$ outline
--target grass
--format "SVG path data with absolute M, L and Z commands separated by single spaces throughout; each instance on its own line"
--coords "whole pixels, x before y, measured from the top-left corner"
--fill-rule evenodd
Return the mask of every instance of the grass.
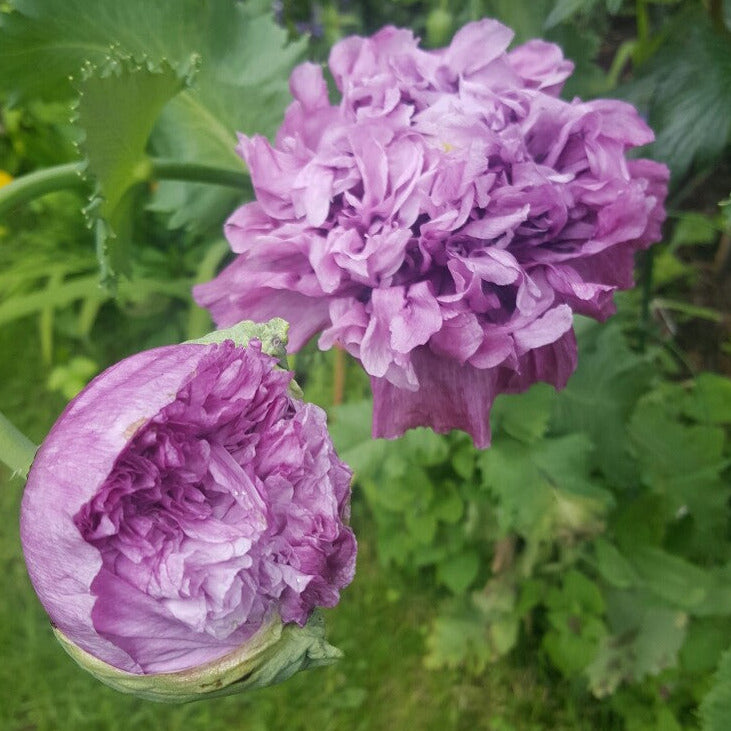
M 374 527 L 364 503 L 356 493 L 352 520 L 360 541 L 358 573 L 337 609 L 326 612 L 330 641 L 344 651 L 345 657 L 334 666 L 307 671 L 278 686 L 253 693 L 180 706 L 164 706 L 126 696 L 106 688 L 76 666 L 53 639 L 48 621 L 27 579 L 18 536 L 18 512 L 23 482 L 4 471 L 0 476 L 0 558 L 4 586 L 0 598 L 0 726 L 3 731 L 119 731 L 132 728 L 157 728 L 169 730 L 322 731 L 375 731 L 381 729 L 521 731 L 599 728 L 595 707 L 580 707 L 568 686 L 549 676 L 535 661 L 536 653 L 494 665 L 478 678 L 456 670 L 434 672 L 423 667 L 424 634 L 435 613 L 439 595 L 428 574 L 413 578 L 379 565 L 374 552 Z M 62 402 L 48 395 L 35 333 L 6 328 L 0 335 L 0 352 L 7 354 L 0 362 L 0 407 L 33 438 L 40 439 L 62 407 Z

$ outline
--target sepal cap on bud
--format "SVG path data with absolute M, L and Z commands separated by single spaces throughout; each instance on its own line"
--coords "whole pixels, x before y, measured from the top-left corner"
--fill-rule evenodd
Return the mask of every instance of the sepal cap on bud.
M 321 614 L 315 610 L 303 628 L 294 623 L 283 624 L 276 616 L 238 649 L 219 659 L 199 666 L 177 672 L 153 674 L 136 674 L 123 671 L 96 658 L 76 645 L 57 628 L 52 629 L 64 649 L 80 666 L 102 682 L 118 691 L 161 703 L 184 703 L 205 698 L 224 696 L 268 686 L 284 681 L 300 670 L 331 664 L 342 656 L 341 651 L 326 642 L 324 622 Z

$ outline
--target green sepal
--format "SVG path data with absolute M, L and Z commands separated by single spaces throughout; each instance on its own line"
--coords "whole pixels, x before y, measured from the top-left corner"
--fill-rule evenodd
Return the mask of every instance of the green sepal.
M 286 347 L 288 340 L 289 323 L 281 318 L 274 318 L 265 323 L 258 323 L 248 320 L 242 321 L 231 327 L 214 331 L 203 336 L 186 342 L 191 343 L 210 344 L 221 343 L 227 340 L 231 340 L 240 347 L 245 347 L 253 339 L 258 339 L 262 344 L 262 351 L 278 359 L 285 369 L 287 365 Z M 299 385 L 293 379 L 289 385 L 289 391 L 291 396 L 297 399 L 303 399 L 304 395 Z
M 180 672 L 153 674 L 136 674 L 123 671 L 99 660 L 73 643 L 57 628 L 52 629 L 64 649 L 79 665 L 103 683 L 123 693 L 162 703 L 184 703 L 205 698 L 224 696 L 268 686 L 284 681 L 300 670 L 331 664 L 342 656 L 341 652 L 326 641 L 323 617 L 315 610 L 305 626 L 301 627 L 294 623 L 284 624 L 276 616 L 237 650 L 217 660 Z
M 227 340 L 232 340 L 237 346 L 244 347 L 253 339 L 258 339 L 262 344 L 262 351 L 281 360 L 286 359 L 286 347 L 288 340 L 289 323 L 281 318 L 274 318 L 265 323 L 259 323 L 249 320 L 244 320 L 230 327 L 213 331 L 201 337 L 186 342 L 191 343 L 210 344 L 221 343 Z

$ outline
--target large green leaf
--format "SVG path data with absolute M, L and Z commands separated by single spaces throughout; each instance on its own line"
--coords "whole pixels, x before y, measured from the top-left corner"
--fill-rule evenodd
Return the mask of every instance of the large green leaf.
M 497 500 L 496 512 L 500 528 L 505 532 L 518 531 L 533 541 L 565 532 L 579 534 L 594 533 L 600 526 L 599 519 L 611 502 L 611 496 L 590 479 L 590 456 L 593 448 L 591 442 L 582 434 L 572 434 L 559 438 L 545 439 L 527 446 L 509 438 L 496 438 L 491 449 L 481 453 L 478 458 L 485 483 Z
M 167 60 L 172 65 L 185 62 L 193 51 L 198 50 L 198 40 L 206 23 L 207 5 L 196 0 L 180 0 L 150 3 L 143 0 L 126 0 L 122 3 L 110 0 L 10 0 L 11 11 L 0 13 L 0 92 L 16 98 L 39 96 L 46 98 L 70 98 L 74 95 L 73 78 L 78 78 L 85 61 L 100 67 L 108 58 L 113 47 L 140 61 L 147 57 Z
M 287 45 L 287 33 L 273 22 L 269 5 L 262 0 L 240 3 L 229 0 L 163 0 L 153 3 L 142 0 L 101 0 L 91 3 L 81 0 L 13 0 L 11 12 L 0 13 L 0 92 L 16 98 L 39 95 L 45 98 L 70 98 L 74 93 L 69 77 L 78 78 L 85 63 L 103 67 L 111 51 L 139 60 L 164 61 L 183 74 L 193 53 L 201 59 L 197 85 L 181 93 L 162 115 L 152 140 L 152 152 L 157 155 L 240 171 L 244 164 L 235 154 L 236 132 L 272 134 L 289 99 L 287 76 L 293 64 L 302 56 L 305 41 Z M 187 225 L 199 231 L 219 225 L 236 203 L 251 191 L 234 191 L 220 187 L 163 182 L 158 187 L 154 208 L 172 213 L 171 226 Z
M 722 428 L 703 425 L 687 425 L 669 417 L 668 411 L 673 407 L 654 402 L 651 394 L 639 404 L 629 426 L 629 434 L 641 468 L 643 480 L 652 490 L 665 498 L 668 506 L 668 518 L 685 516 L 691 523 L 685 527 L 685 541 L 691 541 L 692 554 L 702 557 L 717 557 L 727 546 L 725 534 L 728 517 L 728 501 L 731 496 L 731 490 L 721 477 L 729 462 L 724 457 L 725 434 Z
M 260 2 L 233 3 L 212 2 L 212 11 L 200 49 L 202 63 L 195 87 L 175 98 L 162 115 L 153 138 L 154 151 L 161 156 L 194 161 L 240 170 L 245 165 L 235 152 L 236 132 L 271 135 L 281 122 L 284 109 L 291 99 L 287 79 L 290 70 L 304 52 L 304 41 L 287 45 L 286 32 L 277 26 L 264 10 L 267 6 Z M 250 190 L 233 191 L 227 189 L 162 181 L 157 191 L 153 208 L 171 213 L 170 226 L 185 226 L 198 231 L 217 225 L 243 198 L 251 195 Z
M 88 210 L 94 225 L 103 278 L 112 278 L 118 273 L 129 273 L 128 255 L 132 237 L 131 224 L 140 192 L 139 185 L 146 186 L 150 173 L 150 165 L 146 152 L 149 135 L 163 106 L 183 88 L 185 81 L 168 63 L 156 68 L 147 63 L 139 64 L 128 58 L 109 58 L 100 68 L 85 66 L 77 109 L 77 121 L 85 133 L 81 146 L 87 161 L 87 173 L 96 180 L 96 198 Z
M 635 80 L 623 90 L 623 94 L 649 114 L 649 121 L 656 134 L 656 141 L 645 153 L 665 162 L 671 167 L 676 185 L 693 165 L 703 168 L 713 165 L 731 139 L 731 45 L 727 31 L 714 28 L 700 3 L 689 4 L 688 10 L 678 15 L 658 52 L 640 71 Z
M 643 547 L 631 557 L 631 561 L 644 587 L 659 599 L 692 615 L 702 616 L 725 615 L 731 606 L 731 587 L 724 576 L 716 572 L 705 570 L 677 556 L 653 547 Z
M 648 360 L 631 352 L 619 328 L 613 325 L 591 325 L 580 327 L 579 367 L 557 399 L 553 423 L 554 429 L 560 433 L 578 432 L 589 436 L 595 446 L 595 463 L 614 484 L 630 486 L 637 481 L 637 469 L 629 454 L 626 427 L 627 420 L 638 398 L 646 389 L 652 376 Z

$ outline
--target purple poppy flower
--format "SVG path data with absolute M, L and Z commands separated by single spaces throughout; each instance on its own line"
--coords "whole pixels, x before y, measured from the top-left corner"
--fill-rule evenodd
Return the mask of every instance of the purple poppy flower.
M 351 471 L 335 455 L 322 410 L 293 396 L 290 373 L 276 367 L 276 359 L 263 352 L 260 339 L 240 348 L 227 338 L 239 335 L 223 332 L 218 342 L 195 342 L 147 351 L 128 358 L 99 375 L 66 409 L 35 456 L 22 503 L 21 535 L 30 578 L 62 641 L 76 653 L 110 667 L 112 675 L 169 675 L 242 657 L 241 647 L 277 644 L 284 622 L 304 626 L 316 606 L 333 607 L 354 573 L 356 543 L 348 525 Z
M 307 63 L 295 69 L 289 82 L 294 97 L 273 146 L 261 136 L 241 136 L 239 149 L 251 173 L 257 200 L 238 209 L 226 223 L 226 235 L 238 257 L 215 279 L 194 289 L 197 302 L 209 308 L 220 327 L 246 318 L 284 317 L 292 322 L 291 348 L 295 350 L 317 332 L 321 349 L 338 344 L 357 358 L 371 377 L 374 400 L 373 436 L 395 437 L 414 425 L 466 429 L 480 448 L 490 444 L 489 409 L 497 393 L 522 391 L 540 379 L 562 388 L 576 365 L 573 313 L 604 319 L 614 311 L 612 292 L 633 285 L 633 253 L 659 240 L 668 180 L 667 167 L 649 160 L 627 160 L 627 150 L 651 142 L 653 134 L 631 105 L 615 100 L 563 101 L 557 97 L 573 66 L 555 45 L 535 40 L 508 51 L 513 32 L 494 20 L 485 20 L 462 27 L 446 49 L 422 51 L 410 31 L 387 27 L 370 38 L 350 37 L 337 44 L 330 53 L 329 67 L 342 98 L 337 106 L 330 103 L 321 68 Z

